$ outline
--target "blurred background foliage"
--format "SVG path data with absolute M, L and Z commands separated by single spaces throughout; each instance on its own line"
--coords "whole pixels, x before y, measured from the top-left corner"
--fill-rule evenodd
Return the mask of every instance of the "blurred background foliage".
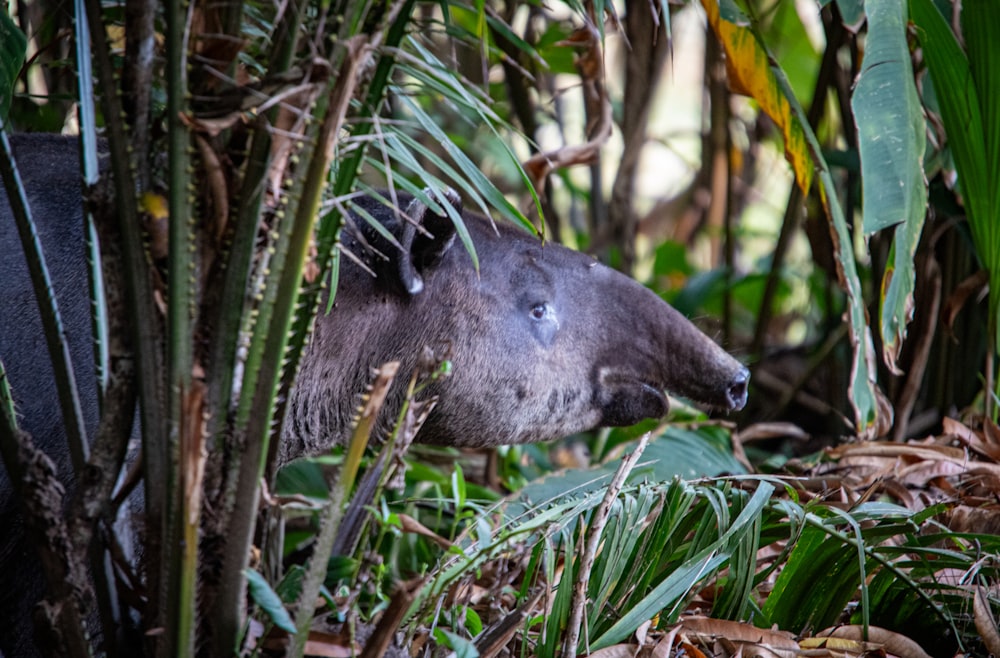
M 221 298 L 235 304 L 233 331 L 208 336 L 230 351 L 258 315 L 284 317 L 280 360 L 260 342 L 263 380 L 243 379 L 239 409 L 218 410 L 215 431 L 268 437 L 318 300 L 316 283 L 336 268 L 340 214 L 356 190 L 455 186 L 471 207 L 532 227 L 546 238 L 586 251 L 642 280 L 748 364 L 753 372 L 749 408 L 719 422 L 677 401 L 667 427 L 658 423 L 481 454 L 415 446 L 407 453 L 408 470 L 372 500 L 373 519 L 355 546 L 340 545 L 316 588 L 335 618 L 394 619 L 414 647 L 556 655 L 572 626 L 571 586 L 581 567 L 589 571 L 588 644 L 564 648 L 570 654 L 626 641 L 648 619 L 662 629 L 694 610 L 805 635 L 836 624 L 878 625 L 910 634 L 933 656 L 982 647 L 972 584 L 996 585 L 996 545 L 985 524 L 948 529 L 939 516 L 961 495 L 928 479 L 902 484 L 921 493 L 896 505 L 866 501 L 876 477 L 842 481 L 821 493 L 779 480 L 746 480 L 744 472 L 785 468 L 801 476 L 844 455 L 816 452 L 850 438 L 938 440 L 936 458 L 903 452 L 911 460 L 953 459 L 945 448 L 959 424 L 984 445 L 979 457 L 996 461 L 996 358 L 1000 244 L 1000 119 L 999 14 L 986 2 L 721 0 L 610 4 L 566 2 L 193 4 L 190 13 L 152 3 L 89 3 L 106 37 L 113 80 L 100 79 L 95 96 L 106 103 L 120 82 L 125 88 L 126 141 L 107 133 L 113 154 L 145 141 L 136 169 L 138 190 L 170 194 L 163 155 L 171 138 L 198 147 L 194 167 L 205 168 L 210 153 L 233 171 L 228 212 L 254 218 L 241 246 L 251 286 L 270 291 L 306 279 L 297 302 L 268 298 L 258 307 L 209 278 L 191 293 L 198 304 Z M 253 623 L 215 627 L 217 649 L 242 640 L 246 652 L 281 652 L 285 646 L 271 626 L 309 636 L 284 608 L 302 608 L 306 559 L 317 545 L 332 489 L 350 487 L 338 456 L 294 464 L 271 482 L 284 505 L 278 552 L 252 577 Z M 14 89 L 5 125 L 16 130 L 79 132 L 81 103 L 94 105 L 94 86 L 81 93 L 73 54 L 74 8 L 61 0 L 9 2 L 13 23 L 28 36 L 25 65 L 2 70 Z M 314 130 L 330 116 L 321 102 L 324 92 L 345 114 L 328 125 L 332 160 L 319 188 L 302 167 L 287 166 L 281 144 L 258 147 L 275 155 L 254 171 L 255 141 L 273 126 L 273 140 Z M 585 566 L 584 540 L 608 482 L 636 437 L 649 430 L 657 437 L 615 500 L 596 565 Z M 320 217 L 317 224 L 277 225 L 282 237 L 319 235 L 315 243 L 269 276 L 256 258 L 278 206 L 307 203 L 302 217 Z M 211 214 L 219 214 L 216 178 L 187 173 L 183 191 L 203 220 L 186 239 L 204 248 Z M 177 630 L 170 616 L 158 619 L 176 634 L 155 650 L 196 653 L 193 631 Z M 260 399 L 273 412 L 255 426 L 239 413 Z M 139 44 L 152 54 L 143 78 L 135 78 Z M 256 184 L 265 189 L 255 204 L 236 201 Z M 95 123 L 107 130 L 113 105 L 103 104 Z M 168 69 L 192 64 L 179 88 Z M 190 48 L 171 61 L 171 39 Z M 244 537 L 252 542 L 256 518 L 247 518 Z M 316 114 L 307 126 L 289 108 Z M 264 469 L 268 451 L 247 460 Z M 163 424 L 185 411 L 165 409 Z M 966 575 L 945 583 L 945 570 Z M 995 588 L 984 609 L 997 608 Z

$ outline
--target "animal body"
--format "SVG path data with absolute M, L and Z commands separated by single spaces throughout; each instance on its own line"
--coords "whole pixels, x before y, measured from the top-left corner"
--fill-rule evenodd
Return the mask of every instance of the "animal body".
M 484 446 L 552 439 L 602 425 L 626 425 L 667 412 L 666 390 L 727 411 L 744 406 L 748 371 L 653 292 L 586 256 L 462 209 L 453 193 L 438 200 L 460 211 L 480 259 L 479 271 L 457 238 L 451 217 L 421 201 L 400 193 L 395 209 L 367 197 L 358 203 L 398 239 L 392 244 L 354 216 L 355 231 L 345 246 L 366 260 L 366 269 L 344 258 L 332 313 L 320 315 L 291 398 L 281 449 L 282 461 L 318 452 L 344 440 L 372 368 L 392 360 L 402 361 L 401 373 L 411 372 L 423 347 L 446 352 L 453 365 L 451 376 L 431 386 L 439 399 L 417 440 L 455 445 Z M 24 136 L 14 140 L 17 162 L 25 182 L 63 316 L 89 432 L 93 434 L 97 420 L 97 393 L 91 372 L 94 365 L 76 142 L 57 136 Z M 52 458 L 68 484 L 70 465 L 52 372 L 27 269 L 5 195 L 0 189 L 0 239 L 5 255 L 0 261 L 0 352 L 14 395 L 22 426 Z M 0 473 L 0 650 L 10 658 L 31 654 L 29 612 L 42 593 L 38 562 L 24 539 L 18 505 L 10 479 Z M 383 413 L 395 418 L 402 394 L 398 383 Z

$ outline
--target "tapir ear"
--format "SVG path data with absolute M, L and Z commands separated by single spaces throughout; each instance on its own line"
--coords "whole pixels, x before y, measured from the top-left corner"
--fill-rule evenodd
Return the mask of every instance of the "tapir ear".
M 413 199 L 405 211 L 408 218 L 404 225 L 399 241 L 403 250 L 398 262 L 398 272 L 404 288 L 412 295 L 420 293 L 423 288 L 423 273 L 440 259 L 454 243 L 456 233 L 454 224 L 444 204 L 448 204 L 459 214 L 462 209 L 460 196 L 453 190 L 447 187 L 441 194 L 429 188 L 425 188 L 424 193 L 440 206 L 440 213 L 427 206 L 418 197 Z

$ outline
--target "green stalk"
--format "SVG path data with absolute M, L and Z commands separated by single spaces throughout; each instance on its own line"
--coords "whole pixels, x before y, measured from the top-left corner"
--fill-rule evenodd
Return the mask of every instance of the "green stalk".
M 152 285 L 140 229 L 132 170 L 128 155 L 128 141 L 121 121 L 109 120 L 106 124 L 112 173 L 115 180 L 115 214 L 122 237 L 127 300 L 133 322 L 132 329 L 139 381 L 144 477 L 144 498 L 147 531 L 144 546 L 144 559 L 151 565 L 164 565 L 164 516 L 166 493 L 166 446 L 163 433 L 162 411 L 162 329 L 152 293 Z M 97 67 L 102 113 L 104 117 L 121 117 L 122 113 L 107 38 L 102 21 L 100 0 L 84 0 L 87 20 L 93 42 L 92 55 Z M 160 585 L 161 572 L 159 568 L 149 569 L 147 580 L 149 603 L 144 621 L 149 627 L 161 627 L 164 623 L 162 615 L 165 608 Z
M 180 117 L 187 109 L 186 3 L 169 3 L 165 6 L 166 38 L 166 110 L 168 129 L 169 272 L 168 277 L 167 384 L 169 428 L 168 438 L 167 489 L 170 493 L 167 515 L 167 538 L 176 549 L 164 563 L 168 602 L 166 633 L 168 655 L 184 658 L 195 654 L 198 558 L 198 529 L 201 505 L 202 443 L 200 415 L 201 407 L 192 388 L 192 320 L 194 276 L 193 253 L 195 249 L 189 196 L 190 174 L 189 134 Z
M 243 385 L 235 419 L 235 435 L 244 449 L 239 462 L 235 501 L 256 501 L 259 497 L 275 404 L 274 399 L 284 359 L 289 326 L 293 317 L 326 171 L 329 166 L 327 140 L 335 133 L 329 124 L 332 114 L 328 114 L 329 96 L 324 93 L 317 101 L 313 111 L 315 116 L 326 116 L 317 152 L 315 129 L 311 130 L 299 156 L 310 163 L 304 177 L 298 176 L 288 198 L 299 199 L 291 226 L 280 231 L 269 266 L 272 275 L 267 282 L 246 364 Z M 215 639 L 217 652 L 221 655 L 232 652 L 242 623 L 246 565 L 256 517 L 256 509 L 237 509 L 233 510 L 228 529 L 226 554 L 230 557 L 223 566 L 219 589 L 219 600 L 237 602 L 235 614 L 225 614 Z M 348 84 L 337 77 L 330 84 Z
M 313 603 L 316 599 L 328 568 L 329 559 L 344 511 L 346 499 L 352 490 L 361 459 L 398 368 L 398 363 L 384 365 L 379 373 L 365 408 L 361 413 L 349 444 L 347 457 L 335 477 L 335 481 L 328 482 L 330 489 L 330 496 L 318 519 L 320 529 L 303 578 L 295 610 L 295 624 L 297 631 L 293 637 L 287 654 L 293 658 L 302 658 L 314 613 Z
M 206 305 L 206 312 L 212 314 L 213 336 L 208 366 L 210 374 L 208 397 L 209 408 L 215 411 L 209 421 L 208 435 L 218 441 L 230 418 L 229 412 L 239 333 L 246 311 L 245 297 L 261 218 L 261 208 L 270 160 L 271 138 L 265 120 L 261 118 L 256 125 L 241 189 L 239 205 L 234 221 L 235 230 L 231 244 L 225 257 L 224 279 L 219 299 Z M 269 75 L 273 76 L 287 71 L 292 63 L 306 0 L 299 0 L 289 4 L 274 37 L 275 48 L 270 59 Z M 276 107 L 265 118 L 272 122 L 276 119 L 278 112 Z
M 335 295 L 339 261 L 335 246 L 339 239 L 344 220 L 339 210 L 336 206 L 321 218 L 317 239 L 317 262 L 319 266 L 318 283 L 307 287 L 303 292 L 303 300 L 292 326 L 288 352 L 288 373 L 295 373 L 304 350 L 324 282 L 331 271 L 330 300 Z M 368 120 L 353 125 L 351 139 L 356 139 L 357 148 L 344 162 L 339 163 L 333 189 L 333 197 L 347 195 L 353 188 L 369 142 L 358 138 L 369 134 L 374 124 Z M 372 113 L 377 112 L 385 97 L 390 75 L 395 62 L 391 55 L 384 55 L 380 58 L 368 89 L 365 105 Z M 391 20 L 384 42 L 385 49 L 397 49 L 405 34 L 416 0 L 403 0 Z M 280 421 L 284 416 L 282 407 L 277 416 Z M 286 389 L 291 385 L 290 380 L 285 382 Z M 284 405 L 289 397 L 284 395 Z
M 287 338 L 287 326 L 298 295 L 298 284 L 306 259 L 313 218 L 300 212 L 296 216 L 290 229 L 282 232 L 272 258 L 271 270 L 279 274 L 279 280 L 266 290 L 251 352 L 248 358 L 240 405 L 237 411 L 235 433 L 243 450 L 239 466 L 234 501 L 257 501 L 260 493 L 259 486 L 270 433 L 276 379 L 280 371 Z M 217 655 L 227 655 L 233 652 L 243 621 L 244 577 L 256 516 L 256 504 L 246 508 L 234 507 L 227 529 L 227 560 L 223 566 L 218 593 L 219 601 L 227 604 L 227 611 L 220 619 L 220 626 L 214 639 Z

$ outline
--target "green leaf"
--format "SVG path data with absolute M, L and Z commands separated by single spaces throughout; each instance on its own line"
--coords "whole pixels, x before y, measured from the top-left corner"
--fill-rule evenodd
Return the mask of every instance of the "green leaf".
M 987 215 L 969 219 L 982 226 L 981 232 L 986 234 L 986 242 L 976 244 L 977 252 L 990 274 L 990 320 L 993 324 L 995 348 L 1000 349 L 1000 259 L 1000 229 L 997 225 L 1000 220 L 1000 186 L 996 185 L 1000 167 L 1000 70 L 1000 42 L 996 39 L 1000 31 L 1000 8 L 994 0 L 972 0 L 962 3 L 962 28 L 972 76 L 978 95 L 983 131 L 976 146 L 983 145 L 986 164 L 985 179 L 988 188 L 975 192 L 986 196 Z
M 904 0 L 868 1 L 868 46 L 861 74 L 852 97 L 852 104 L 857 126 L 863 185 L 863 226 L 866 234 L 896 226 L 892 254 L 883 278 L 881 292 L 881 329 L 883 341 L 883 358 L 891 370 L 897 371 L 896 360 L 914 310 L 913 292 L 915 285 L 914 257 L 923 227 L 927 203 L 927 189 L 922 167 L 926 137 L 926 127 L 923 112 L 914 82 L 906 33 L 906 11 Z
M 268 616 L 276 626 L 292 634 L 296 633 L 296 628 L 288 612 L 277 593 L 271 587 L 260 573 L 252 569 L 245 569 L 244 573 L 247 579 L 250 595 L 254 601 Z
M 867 235 L 909 221 L 922 221 L 926 204 L 926 188 L 921 167 L 924 153 L 926 127 L 914 82 L 906 36 L 906 20 L 904 0 L 869 0 L 866 6 L 868 13 L 868 36 L 864 64 L 851 101 L 857 125 L 864 189 L 864 230 Z
M 863 0 L 836 0 L 836 4 L 840 12 L 844 24 L 848 26 L 860 26 L 865 18 L 865 4 Z
M 438 628 L 433 631 L 437 643 L 452 650 L 452 654 L 457 658 L 478 658 L 480 655 L 473 642 L 460 636 L 453 632 L 446 629 Z
M 678 568 L 672 572 L 638 603 L 623 613 L 620 619 L 606 632 L 591 643 L 590 647 L 592 651 L 611 645 L 624 639 L 644 621 L 651 619 L 666 608 L 672 608 L 666 617 L 671 618 L 677 611 L 677 606 L 698 582 L 712 575 L 726 563 L 748 533 L 755 533 L 758 528 L 759 519 L 774 489 L 768 482 L 761 481 L 753 495 L 736 518 L 716 540 L 699 546 L 697 540 L 691 544 L 691 551 L 698 550 Z M 706 536 L 715 529 L 709 523 L 699 524 L 699 530 Z M 726 527 L 725 518 L 716 513 L 717 528 Z
M 771 623 L 788 630 L 799 632 L 807 628 L 818 629 L 826 628 L 836 620 L 859 586 L 860 570 L 856 550 L 830 538 L 829 534 L 821 528 L 810 526 L 804 529 L 763 607 L 764 616 Z
M 531 226 L 530 222 L 496 187 L 482 172 L 476 164 L 466 155 L 448 138 L 446 134 L 413 100 L 404 96 L 400 98 L 402 105 L 406 106 L 419 123 L 421 128 L 436 140 L 469 181 L 474 184 L 487 202 L 508 217 L 513 218 L 526 226 Z
M 994 0 L 965 0 L 962 4 L 961 24 L 972 76 L 978 95 L 984 133 L 984 143 L 989 175 L 987 180 L 996 181 L 994 176 L 1000 169 L 1000 96 L 1000 42 L 996 39 L 1000 31 L 1000 8 Z M 989 207 L 994 217 L 1000 208 L 1000 187 L 995 184 L 989 187 Z M 992 245 L 994 249 L 994 257 L 988 261 L 992 264 L 996 263 L 996 245 Z
M 25 60 L 26 44 L 26 38 L 6 12 L 0 12 L 0 127 L 5 125 L 11 103 L 15 81 Z
M 995 218 L 994 211 L 991 207 L 991 197 L 995 191 L 995 177 L 989 167 L 981 105 L 969 61 L 944 17 L 930 0 L 910 0 L 910 12 L 935 89 L 954 162 L 976 249 L 983 265 L 996 277 L 999 262 L 993 240 Z M 995 318 L 999 288 L 991 280 L 990 315 Z M 992 21 L 983 17 L 984 27 Z M 979 39 L 973 36 L 974 43 L 979 43 Z

